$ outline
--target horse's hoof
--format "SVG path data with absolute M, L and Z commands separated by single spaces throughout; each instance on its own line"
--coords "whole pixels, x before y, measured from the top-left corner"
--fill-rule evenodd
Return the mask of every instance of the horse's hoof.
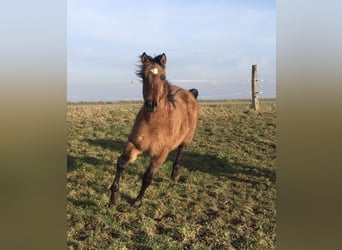
M 120 203 L 120 195 L 117 193 L 113 193 L 115 194 L 112 194 L 109 202 L 109 206 L 116 205 Z
M 141 199 L 136 199 L 136 201 L 135 199 L 131 205 L 133 207 L 137 207 L 135 208 L 141 207 L 142 203 Z
M 171 176 L 172 180 L 177 181 L 179 180 L 180 175 L 178 174 L 174 174 L 174 172 Z

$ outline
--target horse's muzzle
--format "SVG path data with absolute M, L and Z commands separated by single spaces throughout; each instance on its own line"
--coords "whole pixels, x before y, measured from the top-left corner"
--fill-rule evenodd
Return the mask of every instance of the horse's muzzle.
M 153 100 L 146 100 L 145 103 L 146 110 L 149 112 L 155 112 L 157 109 L 157 102 L 154 98 Z

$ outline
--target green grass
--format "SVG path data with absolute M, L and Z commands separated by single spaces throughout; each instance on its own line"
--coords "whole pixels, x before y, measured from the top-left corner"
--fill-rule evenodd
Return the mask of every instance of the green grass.
M 121 202 L 118 206 L 108 207 L 109 189 L 114 177 L 116 161 L 129 134 L 136 114 L 139 108 L 139 102 L 132 102 L 68 105 L 67 120 L 68 129 L 67 204 L 67 249 L 275 249 L 276 241 L 276 178 L 275 174 L 276 146 L 276 109 L 274 100 L 261 100 L 260 110 L 256 112 L 250 109 L 250 101 L 216 101 L 200 101 L 199 122 L 194 139 L 181 159 L 180 180 L 176 182 L 170 179 L 172 164 L 176 152 L 171 153 L 146 192 L 141 208 L 131 208 L 130 203 L 138 194 L 141 184 L 141 178 L 149 163 L 148 156 L 140 156 L 135 163 L 130 164 L 121 182 Z

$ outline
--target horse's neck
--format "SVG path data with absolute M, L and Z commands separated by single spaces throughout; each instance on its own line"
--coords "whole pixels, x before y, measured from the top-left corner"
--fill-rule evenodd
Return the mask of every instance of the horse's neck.
M 165 114 L 165 113 L 168 109 L 169 105 L 169 102 L 166 95 L 164 96 L 166 97 L 164 97 L 160 100 L 157 108 L 157 112 L 159 112 Z

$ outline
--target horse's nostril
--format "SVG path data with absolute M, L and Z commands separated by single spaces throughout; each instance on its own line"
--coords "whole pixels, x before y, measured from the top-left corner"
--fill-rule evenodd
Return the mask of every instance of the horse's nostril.
M 151 112 L 156 110 L 157 104 L 156 100 L 152 99 L 154 100 L 149 100 L 145 101 L 145 105 L 147 108 L 147 110 Z
M 153 101 L 146 101 L 145 104 L 147 107 L 152 107 L 153 105 Z

